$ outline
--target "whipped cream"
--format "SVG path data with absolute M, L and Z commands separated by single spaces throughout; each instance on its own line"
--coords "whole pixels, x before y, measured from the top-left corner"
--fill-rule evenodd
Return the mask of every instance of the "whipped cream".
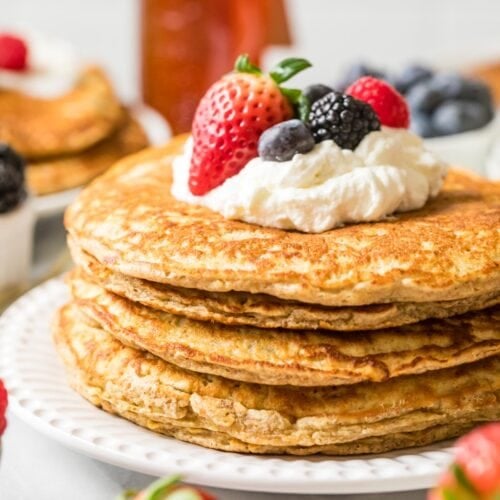
M 172 193 L 175 198 L 188 203 L 202 205 L 222 214 L 226 218 L 235 219 L 266 226 L 312 233 L 319 233 L 349 223 L 376 221 L 399 211 L 407 211 L 421 208 L 428 199 L 437 195 L 442 185 L 446 172 L 446 165 L 433 154 L 425 149 L 421 138 L 404 129 L 383 128 L 366 136 L 354 151 L 342 149 L 330 140 L 319 143 L 308 153 L 295 155 L 290 161 L 282 162 L 265 161 L 258 157 L 253 159 L 237 174 L 203 196 L 193 196 L 188 187 L 189 168 L 192 151 L 192 140 L 186 143 L 184 153 L 174 159 Z
M 0 89 L 7 89 L 22 92 L 35 97 L 48 98 L 58 97 L 70 91 L 74 86 L 83 66 L 81 61 L 70 44 L 61 40 L 37 33 L 29 32 L 16 32 L 28 45 L 28 67 L 26 71 L 15 71 L 0 69 Z

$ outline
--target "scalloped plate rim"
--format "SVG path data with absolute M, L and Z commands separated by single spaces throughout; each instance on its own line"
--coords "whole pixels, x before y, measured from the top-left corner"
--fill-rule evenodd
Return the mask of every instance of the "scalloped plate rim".
M 74 393 L 70 398 L 76 396 L 80 410 L 90 412 L 110 426 L 157 439 L 170 448 L 169 453 L 177 453 L 178 466 L 174 463 L 156 463 L 152 460 L 114 449 L 104 443 L 97 444 L 88 438 L 79 437 L 68 430 L 54 425 L 33 412 L 41 406 L 46 414 L 52 412 L 57 418 L 51 420 L 68 425 L 79 421 L 70 415 L 66 415 L 41 396 L 30 394 L 35 390 L 32 385 L 16 388 L 10 395 L 10 411 L 42 434 L 70 448 L 98 460 L 134 471 L 158 476 L 168 473 L 181 473 L 188 482 L 207 486 L 246 491 L 299 494 L 359 494 L 407 491 L 428 488 L 436 482 L 439 473 L 451 457 L 449 442 L 422 448 L 402 450 L 379 455 L 330 458 L 321 456 L 312 457 L 294 457 L 247 455 L 207 449 L 153 433 L 121 418 L 104 412 Z M 18 359 L 7 361 L 9 353 L 22 356 L 21 350 L 23 335 L 29 322 L 38 317 L 43 323 L 36 328 L 48 331 L 48 325 L 42 321 L 48 319 L 66 296 L 65 286 L 60 278 L 54 278 L 35 288 L 14 302 L 0 317 L 0 375 L 5 381 L 7 388 L 16 386 L 26 373 L 21 373 Z M 372 472 L 352 478 L 338 477 L 324 477 L 320 479 L 313 477 L 329 463 L 340 471 L 350 467 L 349 462 L 354 462 L 352 467 L 357 468 L 361 463 L 378 472 L 379 476 L 374 476 Z M 37 361 L 36 347 L 52 345 L 43 334 L 31 335 L 31 361 L 36 360 L 32 368 L 45 368 L 40 363 L 44 358 Z M 413 467 L 410 462 L 415 456 L 419 460 L 424 459 L 431 462 L 421 470 L 417 462 Z M 64 399 L 69 388 L 61 384 L 59 396 Z M 41 312 L 40 300 L 53 306 Z M 443 456 L 439 460 L 425 455 L 436 452 Z M 399 466 L 391 472 L 387 468 L 391 461 Z M 57 360 L 55 369 L 63 373 L 62 364 Z M 294 474 L 301 466 L 310 473 Z M 20 401 L 31 402 L 31 410 L 22 405 Z M 49 349 L 50 355 L 56 360 L 55 349 Z M 284 472 L 272 477 L 272 470 Z M 134 447 L 124 438 L 123 445 Z M 148 453 L 156 454 L 159 450 L 151 449 Z M 197 469 L 198 463 L 202 463 L 204 467 Z M 107 438 L 98 436 L 101 441 Z

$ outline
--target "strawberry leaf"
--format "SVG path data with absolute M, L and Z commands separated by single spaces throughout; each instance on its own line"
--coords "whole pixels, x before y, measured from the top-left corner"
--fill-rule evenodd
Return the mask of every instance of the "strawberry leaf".
M 280 87 L 281 93 L 287 98 L 294 108 L 296 114 L 303 122 L 307 123 L 309 113 L 310 109 L 310 103 L 308 98 L 303 95 L 302 91 L 295 89 Z
M 307 68 L 311 67 L 312 65 L 308 60 L 301 58 L 287 58 L 276 65 L 270 72 L 271 77 L 278 85 L 288 80 L 300 72 Z
M 250 62 L 249 55 L 247 54 L 242 54 L 236 60 L 234 69 L 238 72 L 257 74 L 262 74 L 261 69 L 256 66 Z
M 184 487 L 177 489 L 168 495 L 168 500 L 202 500 L 202 496 L 194 489 L 189 487 Z
M 446 500 L 459 500 L 459 497 L 452 491 L 448 489 L 444 489 L 442 492 L 443 499 Z
M 135 490 L 127 490 L 118 495 L 115 500 L 132 500 L 136 497 L 139 492 Z
M 180 480 L 180 475 L 175 475 L 164 478 L 159 479 L 151 484 L 144 492 L 144 500 L 163 500 L 166 494 L 171 490 L 172 486 L 176 485 Z
M 462 468 L 457 464 L 452 464 L 452 472 L 458 484 L 466 490 L 472 493 L 477 494 L 477 492 L 475 488 L 466 475 Z

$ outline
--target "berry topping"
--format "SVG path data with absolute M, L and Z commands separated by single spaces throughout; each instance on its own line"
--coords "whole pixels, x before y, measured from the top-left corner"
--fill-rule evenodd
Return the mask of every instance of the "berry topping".
M 1 379 L 0 380 L 0 437 L 5 430 L 7 424 L 6 421 L 5 415 L 7 407 L 8 401 L 7 391 L 6 390 Z
M 13 209 L 25 199 L 26 195 L 24 184 L 25 161 L 14 150 L 7 145 L 0 143 L 0 214 L 8 212 Z
M 16 36 L 8 34 L 0 34 L 0 69 L 5 69 L 13 71 L 23 71 L 27 69 L 28 50 L 25 42 L 20 38 Z
M 260 136 L 258 147 L 259 156 L 264 160 L 275 161 L 286 161 L 292 159 L 295 154 L 300 153 L 307 153 L 314 147 L 315 142 L 310 130 L 300 119 L 292 119 L 287 121 L 279 123 L 268 129 Z
M 189 178 L 189 187 L 193 195 L 203 195 L 239 172 L 247 162 L 258 155 L 258 139 L 265 130 L 276 124 L 292 118 L 295 114 L 294 105 L 301 105 L 301 91 L 281 88 L 279 84 L 287 80 L 300 71 L 310 66 L 309 62 L 303 59 L 286 59 L 272 70 L 269 75 L 262 74 L 260 69 L 250 63 L 247 56 L 240 56 L 236 63 L 235 72 L 226 75 L 210 87 L 200 102 L 195 114 L 192 127 L 193 147 Z
M 331 92 L 314 103 L 309 114 L 309 121 L 312 133 L 316 143 L 329 139 L 335 141 L 341 148 L 354 150 L 364 137 L 372 131 L 380 130 L 380 123 L 375 112 L 370 105 L 351 96 L 336 92 Z
M 369 104 L 375 111 L 382 125 L 398 128 L 408 128 L 410 119 L 410 115 L 407 103 L 404 98 L 396 89 L 386 82 L 369 76 L 365 76 L 357 80 L 347 88 L 346 93 L 356 98 Z
M 318 100 L 323 97 L 327 94 L 333 91 L 333 89 L 325 85 L 321 84 L 314 84 L 307 87 L 303 90 L 303 94 L 308 100 L 310 105 L 311 105 Z

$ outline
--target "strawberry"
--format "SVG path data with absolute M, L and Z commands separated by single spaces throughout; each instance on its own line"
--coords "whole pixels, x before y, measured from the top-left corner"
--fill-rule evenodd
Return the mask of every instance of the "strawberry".
M 301 92 L 296 90 L 280 88 L 279 84 L 287 80 L 311 64 L 303 59 L 286 59 L 274 68 L 269 75 L 265 75 L 255 66 L 250 63 L 247 55 L 239 56 L 236 62 L 235 71 L 224 76 L 212 85 L 201 100 L 195 113 L 192 127 L 193 149 L 189 175 L 189 187 L 193 195 L 203 195 L 239 172 L 247 162 L 258 155 L 258 139 L 265 130 L 278 123 L 290 119 L 294 114 L 294 105 L 305 105 L 301 98 Z
M 16 36 L 8 34 L 0 34 L 0 69 L 5 69 L 13 71 L 23 71 L 27 69 L 28 49 L 26 43 L 20 38 Z
M 5 415 L 7 407 L 8 402 L 8 398 L 6 390 L 1 379 L 0 380 L 0 436 L 2 435 L 5 430 L 6 426 L 6 420 Z
M 386 82 L 370 76 L 365 76 L 358 79 L 347 88 L 345 93 L 354 97 L 371 105 L 378 116 L 381 124 L 389 127 L 402 128 L 409 128 L 410 114 L 408 106 L 405 99 L 396 89 Z
M 455 461 L 441 478 L 436 488 L 429 493 L 428 500 L 444 500 L 448 499 L 471 500 L 495 500 L 500 497 L 500 421 L 480 427 L 457 441 L 455 449 Z
M 194 487 L 180 484 L 180 476 L 176 475 L 158 479 L 143 491 L 139 492 L 129 490 L 120 495 L 116 500 L 216 500 L 216 497 L 204 491 Z
M 457 441 L 456 448 L 456 462 L 462 469 L 469 480 L 478 492 L 483 493 L 491 493 L 494 491 L 500 491 L 500 423 L 493 423 L 479 428 Z

